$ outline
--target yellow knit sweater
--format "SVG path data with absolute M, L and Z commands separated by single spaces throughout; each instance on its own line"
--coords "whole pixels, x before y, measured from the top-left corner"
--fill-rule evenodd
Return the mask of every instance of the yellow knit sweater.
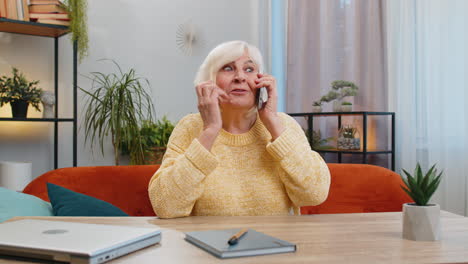
M 257 121 L 249 132 L 242 134 L 231 134 L 222 129 L 209 152 L 197 139 L 203 128 L 203 123 L 200 114 L 190 114 L 179 121 L 170 138 L 167 150 L 160 168 L 151 179 L 149 185 L 149 196 L 155 213 L 162 218 L 168 218 L 195 215 L 287 215 L 293 211 L 298 215 L 300 206 L 321 204 L 327 197 L 330 183 L 330 174 L 327 166 L 318 153 L 312 151 L 302 129 L 294 119 L 283 113 L 279 113 L 286 130 L 272 143 L 271 136 L 257 115 Z

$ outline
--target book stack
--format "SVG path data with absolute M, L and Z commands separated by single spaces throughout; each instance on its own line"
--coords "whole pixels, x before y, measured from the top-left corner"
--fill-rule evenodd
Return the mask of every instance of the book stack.
M 30 21 L 28 5 L 28 0 L 0 0 L 0 17 L 17 20 Z
M 66 10 L 63 6 L 60 0 L 29 0 L 30 3 L 29 8 L 29 14 L 30 20 L 35 22 L 42 23 L 59 25 L 70 26 L 70 20 L 68 14 Z
M 0 0 L 0 17 L 16 20 L 31 21 L 41 23 L 61 25 L 69 26 L 70 20 L 67 12 L 60 0 Z

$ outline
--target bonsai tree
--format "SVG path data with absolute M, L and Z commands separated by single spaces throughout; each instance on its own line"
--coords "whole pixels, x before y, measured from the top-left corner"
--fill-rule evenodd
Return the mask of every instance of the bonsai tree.
M 333 90 L 338 92 L 339 95 L 338 95 L 337 99 L 341 100 L 342 99 L 345 97 L 349 96 L 353 96 L 357 95 L 358 90 L 358 86 L 357 86 L 353 83 L 348 81 L 338 80 L 337 81 L 333 81 L 331 84 Z
M 18 68 L 13 67 L 12 72 L 13 76 L 11 77 L 4 76 L 0 78 L 0 107 L 5 104 L 10 103 L 13 113 L 13 117 L 26 117 L 27 109 L 30 103 L 36 110 L 41 111 L 39 107 L 41 100 L 42 93 L 43 93 L 41 88 L 37 87 L 39 81 L 35 81 L 29 82 L 23 74 L 19 72 Z
M 325 95 L 321 97 L 319 101 L 314 102 L 314 107 L 316 102 L 320 102 L 320 106 L 322 102 L 330 102 L 337 99 L 341 100 L 345 97 L 349 96 L 353 96 L 357 95 L 358 90 L 358 86 L 351 82 L 338 80 L 339 81 L 334 81 L 331 83 L 332 89 Z M 352 103 L 347 102 L 350 104 Z
M 330 102 L 338 98 L 339 94 L 338 92 L 331 90 L 333 91 L 330 91 L 325 95 L 321 97 L 320 101 L 323 102 Z
M 403 169 L 403 171 L 406 176 L 406 178 L 400 175 L 405 185 L 400 187 L 414 200 L 416 205 L 421 206 L 427 206 L 430 199 L 439 186 L 442 174 L 442 172 L 437 175 L 437 170 L 434 164 L 425 175 L 423 173 L 419 163 L 418 163 L 412 175 Z
M 145 79 L 136 76 L 136 70 L 132 69 L 124 73 L 117 63 L 113 61 L 118 70 L 117 73 L 106 74 L 99 72 L 91 72 L 92 77 L 88 77 L 92 82 L 92 89 L 89 91 L 80 88 L 88 97 L 86 104 L 86 108 L 84 121 L 85 131 L 85 144 L 90 138 L 92 146 L 96 138 L 101 147 L 101 151 L 104 156 L 104 142 L 108 135 L 110 134 L 114 152 L 115 165 L 119 165 L 119 153 L 123 144 L 129 146 L 133 161 L 139 163 L 143 163 L 145 145 L 140 134 L 140 125 L 143 120 L 152 120 L 154 109 L 150 96 L 143 87 L 142 82 L 149 86 L 149 82 Z
M 322 103 L 320 100 L 318 101 L 313 102 L 312 107 L 312 112 L 321 112 L 322 110 Z
M 138 164 L 156 164 L 160 163 L 164 154 L 171 134 L 174 128 L 174 124 L 163 115 L 163 118 L 154 122 L 150 120 L 144 120 L 140 128 L 140 134 L 141 140 L 144 150 L 145 157 L 143 163 L 138 163 L 139 161 L 134 159 L 135 155 L 126 143 L 127 142 L 122 142 L 122 155 L 130 155 L 131 159 L 131 164 L 137 165 Z

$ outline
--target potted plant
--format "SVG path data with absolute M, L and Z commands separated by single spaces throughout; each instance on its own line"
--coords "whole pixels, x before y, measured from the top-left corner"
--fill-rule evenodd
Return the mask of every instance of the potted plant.
M 144 156 L 144 144 L 141 139 L 140 132 L 140 125 L 143 120 L 152 120 L 154 109 L 150 96 L 143 87 L 142 82 L 149 86 L 149 82 L 145 79 L 136 76 L 136 70 L 132 69 L 124 73 L 117 63 L 113 61 L 114 65 L 118 68 L 118 72 L 107 74 L 96 72 L 91 73 L 92 86 L 90 91 L 80 88 L 88 97 L 84 119 L 85 137 L 85 144 L 90 138 L 92 146 L 96 138 L 100 146 L 102 154 L 104 155 L 104 141 L 110 133 L 114 154 L 115 164 L 119 166 L 119 156 L 122 142 L 131 148 L 132 158 L 135 162 L 142 163 Z
M 341 100 L 346 97 L 349 96 L 353 96 L 357 95 L 358 90 L 358 86 L 353 83 L 354 82 L 340 80 L 336 80 L 331 83 L 332 89 L 332 91 L 336 91 L 338 94 L 333 106 L 333 111 L 340 112 L 338 111 L 343 111 L 342 106 Z
M 333 149 L 333 146 L 326 144 L 328 143 L 334 139 L 333 137 L 323 138 L 322 138 L 320 130 L 316 131 L 314 130 L 312 134 L 312 149 L 315 150 L 322 150 Z
M 326 144 L 334 139 L 333 137 L 323 138 L 322 138 L 320 130 L 313 130 L 312 133 L 312 139 L 310 139 L 310 136 L 308 130 L 306 130 L 304 131 L 309 142 L 311 142 L 311 148 L 314 150 L 322 150 L 333 149 L 334 147 L 330 145 L 328 145 Z
M 174 128 L 174 124 L 164 116 L 161 120 L 154 122 L 150 120 L 144 120 L 140 128 L 140 135 L 144 150 L 144 155 L 143 162 L 139 163 L 131 157 L 135 156 L 132 151 L 125 142 L 122 142 L 122 155 L 130 155 L 131 165 L 154 164 L 161 164 L 163 156 L 166 150 L 170 135 L 171 135 Z
M 403 171 L 406 176 L 406 178 L 401 175 L 404 185 L 402 189 L 413 199 L 414 203 L 407 203 L 403 205 L 403 238 L 411 240 L 422 241 L 434 241 L 440 239 L 440 206 L 437 204 L 429 204 L 429 200 L 437 189 L 440 183 L 442 172 L 437 175 L 437 170 L 434 165 L 424 174 L 418 162 L 413 175 L 404 170 Z
M 313 102 L 312 107 L 312 112 L 322 112 L 322 101 L 318 100 L 320 101 L 317 101 Z
M 34 81 L 30 82 L 25 78 L 24 74 L 20 73 L 17 68 L 13 67 L 12 72 L 13 76 L 11 77 L 4 76 L 0 78 L 0 107 L 5 104 L 10 103 L 12 111 L 12 116 L 15 118 L 23 118 L 27 117 L 27 112 L 29 104 L 33 106 L 36 110 L 41 111 L 39 107 L 41 101 L 42 89 L 37 87 L 38 81 Z
M 360 139 L 358 130 L 354 126 L 345 125 L 340 128 L 338 137 L 337 142 L 337 148 L 341 150 L 359 150 L 360 148 Z
M 69 28 L 72 35 L 71 39 L 72 43 L 77 42 L 77 50 L 80 63 L 88 54 L 89 44 L 87 25 L 87 0 L 63 0 L 63 7 L 66 9 L 70 19 L 70 24 Z
M 346 112 L 351 112 L 352 110 L 352 103 L 347 101 L 343 101 L 345 102 L 342 102 L 341 107 L 341 111 Z
M 335 91 L 329 91 L 326 95 L 322 96 L 319 101 L 320 102 L 320 106 L 323 102 L 327 102 L 327 103 L 332 101 L 338 98 L 339 94 Z
M 341 103 L 342 99 L 349 96 L 353 96 L 357 95 L 358 90 L 358 86 L 351 82 L 342 80 L 338 80 L 331 83 L 332 90 L 329 91 L 326 95 L 322 96 L 319 102 L 329 102 L 333 101 L 333 112 L 349 111 L 353 110 L 352 109 L 352 104 L 349 102 Z

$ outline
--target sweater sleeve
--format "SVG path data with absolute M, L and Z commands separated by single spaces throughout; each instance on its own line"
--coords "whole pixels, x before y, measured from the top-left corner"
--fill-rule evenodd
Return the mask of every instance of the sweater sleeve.
M 193 115 L 189 115 L 183 119 L 178 123 L 170 137 L 165 155 L 161 166 L 150 180 L 148 190 L 151 203 L 156 214 L 162 218 L 168 218 L 189 216 L 197 199 L 203 194 L 204 187 L 203 182 L 204 178 L 208 175 L 218 166 L 218 162 L 215 156 L 211 153 L 196 139 L 197 135 L 197 123 Z
M 325 201 L 328 195 L 330 184 L 330 173 L 328 167 L 320 155 L 311 149 L 304 132 L 298 123 L 291 117 L 283 113 L 280 113 L 285 125 L 285 131 L 274 141 L 267 145 L 267 151 L 276 160 L 280 163 L 280 167 L 285 172 L 280 174 L 288 195 L 295 206 L 299 206 L 317 205 Z

